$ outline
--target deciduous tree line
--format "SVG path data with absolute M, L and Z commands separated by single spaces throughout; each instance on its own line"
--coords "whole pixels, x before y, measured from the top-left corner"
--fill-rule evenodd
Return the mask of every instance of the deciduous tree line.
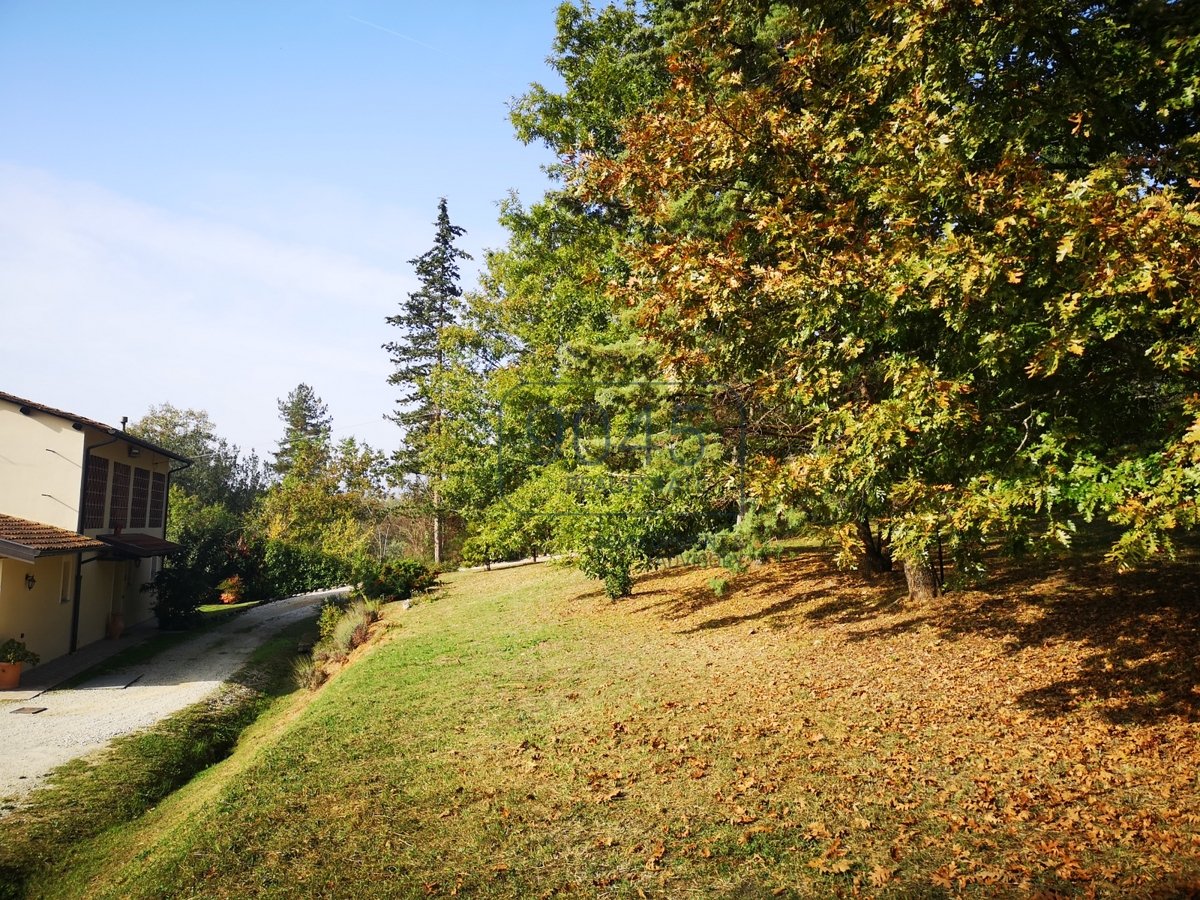
M 391 466 L 385 454 L 351 438 L 333 441 L 330 411 L 310 385 L 300 384 L 277 404 L 284 431 L 269 464 L 253 453 L 245 454 L 219 436 L 208 412 L 163 404 L 153 408 L 130 428 L 132 433 L 189 457 L 193 464 L 176 475 L 171 485 L 167 537 L 183 546 L 161 571 L 157 586 L 159 619 L 167 626 L 187 625 L 199 604 L 217 601 L 262 600 L 350 582 L 375 583 L 390 561 L 425 547 L 423 528 L 412 534 L 414 521 L 404 497 L 392 489 Z
M 551 550 L 572 555 L 616 596 L 629 592 L 631 571 L 696 546 L 736 560 L 778 529 L 817 528 L 841 542 L 845 562 L 879 570 L 901 565 L 916 596 L 937 593 L 945 567 L 958 578 L 978 575 L 982 552 L 1066 545 L 1085 522 L 1106 525 L 1111 560 L 1129 567 L 1166 552 L 1196 523 L 1200 476 L 1200 403 L 1196 375 L 1200 302 L 1200 10 L 1194 0 L 1115 2 L 960 0 L 776 3 L 747 0 L 649 0 L 617 6 L 562 5 L 551 59 L 564 87 L 534 86 L 511 107 L 518 138 L 553 149 L 555 188 L 528 206 L 512 196 L 501 209 L 509 243 L 487 256 L 481 291 L 459 298 L 450 219 L 440 207 L 437 271 L 418 271 L 424 290 L 394 322 L 407 330 L 390 349 L 408 393 L 410 468 L 429 482 L 438 516 L 453 509 L 471 533 L 464 552 L 480 560 Z

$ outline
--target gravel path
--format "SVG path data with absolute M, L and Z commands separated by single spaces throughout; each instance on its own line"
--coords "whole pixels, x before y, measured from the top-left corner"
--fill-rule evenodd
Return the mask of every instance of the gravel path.
M 154 658 L 85 683 L 76 688 L 48 691 L 31 700 L 0 703 L 0 775 L 0 798 L 18 799 L 41 784 L 49 771 L 71 760 L 105 747 L 113 738 L 149 727 L 168 715 L 204 699 L 241 668 L 256 648 L 285 626 L 314 613 L 322 600 L 338 591 L 294 597 L 255 607 L 221 626 L 164 651 Z M 12 712 L 23 707 L 45 707 L 45 711 L 32 715 Z
M 535 560 L 531 558 L 525 558 L 518 560 L 503 562 L 494 562 L 489 565 L 482 565 L 466 567 L 459 567 L 457 571 L 488 571 L 528 565 L 552 562 L 562 558 L 562 555 L 544 555 Z

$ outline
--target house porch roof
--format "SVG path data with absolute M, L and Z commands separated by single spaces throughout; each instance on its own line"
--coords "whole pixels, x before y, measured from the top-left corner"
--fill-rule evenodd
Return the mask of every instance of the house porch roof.
M 17 517 L 0 514 L 0 557 L 12 558 L 30 563 L 43 556 L 61 555 L 83 551 L 104 549 L 106 545 L 100 541 L 75 532 Z
M 149 534 L 134 532 L 123 532 L 119 534 L 106 534 L 96 536 L 108 549 L 117 551 L 118 556 L 125 557 L 146 558 L 173 554 L 183 549 L 181 545 Z

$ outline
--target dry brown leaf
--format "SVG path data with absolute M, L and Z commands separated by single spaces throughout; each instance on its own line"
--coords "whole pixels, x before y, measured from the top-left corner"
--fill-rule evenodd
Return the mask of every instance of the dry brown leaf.
M 881 865 L 878 865 L 874 867 L 869 875 L 869 879 L 872 886 L 877 887 L 882 887 L 891 881 L 895 873 L 895 869 Z

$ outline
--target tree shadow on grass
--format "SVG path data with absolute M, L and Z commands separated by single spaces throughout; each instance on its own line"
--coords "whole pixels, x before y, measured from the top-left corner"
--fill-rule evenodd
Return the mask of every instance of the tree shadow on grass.
M 857 591 L 852 594 L 835 596 L 805 612 L 804 617 L 810 621 L 849 624 L 871 619 L 885 613 L 893 613 L 905 608 L 905 591 L 894 578 L 881 577 L 869 582 L 859 581 Z
M 1013 656 L 1034 649 L 1061 648 L 1076 659 L 1050 684 L 1018 694 L 1017 705 L 1047 717 L 1060 717 L 1086 706 L 1096 706 L 1098 713 L 1113 724 L 1150 724 L 1172 717 L 1200 719 L 1200 574 L 1194 566 L 1171 566 L 1120 576 L 1095 559 L 1075 561 L 1056 570 L 1040 567 L 1040 572 L 1022 573 L 1015 564 L 1000 571 L 983 590 L 952 593 L 904 620 L 857 631 L 847 639 L 854 642 L 882 640 L 924 626 L 935 628 L 941 640 L 953 642 L 969 636 L 983 636 L 998 642 Z
M 633 595 L 620 601 L 628 606 L 629 611 L 635 613 L 645 613 L 673 605 L 677 599 L 675 594 L 665 590 L 636 590 Z
M 1096 554 L 1055 561 L 997 563 L 985 588 L 951 593 L 927 605 L 909 603 L 899 576 L 872 581 L 835 571 L 828 553 L 749 572 L 733 580 L 731 594 L 718 598 L 706 585 L 693 582 L 672 590 L 673 599 L 646 607 L 669 621 L 692 620 L 678 633 L 693 634 L 764 621 L 777 629 L 830 627 L 847 644 L 879 643 L 924 629 L 933 629 L 935 639 L 948 644 L 983 637 L 997 643 L 1010 657 L 1033 651 L 1027 664 L 1056 669 L 1049 684 L 1017 695 L 1018 706 L 1053 719 L 1090 705 L 1111 723 L 1146 724 L 1177 717 L 1200 721 L 1200 567 L 1191 555 L 1187 562 L 1123 575 L 1117 574 Z
M 662 617 L 669 621 L 679 621 L 720 609 L 731 609 L 729 615 L 707 620 L 680 632 L 685 634 L 731 626 L 784 615 L 814 597 L 823 595 L 828 586 L 811 584 L 806 577 L 816 565 L 823 565 L 828 554 L 824 551 L 807 548 L 798 552 L 786 562 L 759 566 L 737 576 L 724 570 L 707 570 L 695 567 L 663 573 L 652 573 L 641 582 L 650 589 L 637 591 L 634 599 L 665 594 L 669 598 L 637 611 L 660 608 Z M 745 601 L 749 598 L 763 597 L 774 601 L 765 608 L 758 608 Z M 710 577 L 727 582 L 727 590 L 718 594 L 709 583 Z M 661 588 L 657 588 L 657 579 L 665 576 L 671 579 Z M 674 577 L 689 574 L 690 578 Z M 805 589 L 796 593 L 797 586 Z M 786 599 L 777 599 L 786 594 Z
M 826 595 L 826 591 L 821 588 L 815 588 L 811 590 L 794 592 L 775 602 L 748 612 L 743 612 L 706 620 L 694 626 L 681 630 L 679 634 L 691 634 L 765 620 L 777 620 L 773 623 L 779 628 L 779 617 L 785 616 L 803 605 Z
M 1041 606 L 1041 616 L 1019 616 L 1018 600 L 1010 600 L 987 622 L 988 631 L 1004 639 L 1015 652 L 1027 647 L 1071 642 L 1081 644 L 1086 651 L 1072 675 L 1020 696 L 1019 703 L 1044 715 L 1059 716 L 1087 703 L 1101 703 L 1103 716 L 1116 723 L 1149 723 L 1175 715 L 1191 720 L 1200 719 L 1200 574 L 1194 566 L 1180 566 L 1118 576 L 1096 567 L 1072 571 L 1070 584 L 1054 584 L 1049 592 L 1030 596 L 1023 601 Z M 952 612 L 942 629 L 950 633 L 972 628 L 972 623 L 960 612 Z

